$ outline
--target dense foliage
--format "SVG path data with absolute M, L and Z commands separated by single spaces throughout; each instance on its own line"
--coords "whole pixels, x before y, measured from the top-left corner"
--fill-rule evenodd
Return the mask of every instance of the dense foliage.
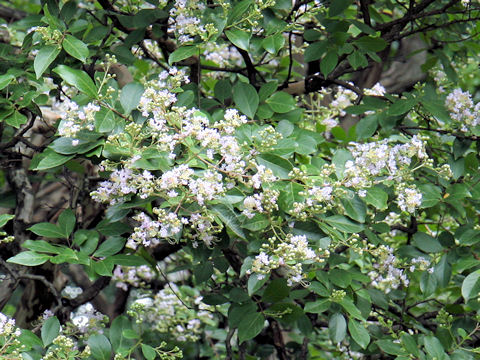
M 475 359 L 480 357 L 480 180 L 478 147 L 480 143 L 479 60 L 480 4 L 474 1 L 420 0 L 334 0 L 330 1 L 238 0 L 17 0 L 0 2 L 0 278 L 0 359 L 308 359 Z

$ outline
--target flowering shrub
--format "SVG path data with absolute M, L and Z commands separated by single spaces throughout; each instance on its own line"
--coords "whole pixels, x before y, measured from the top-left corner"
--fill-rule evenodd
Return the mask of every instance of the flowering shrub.
M 478 207 L 479 185 L 478 25 L 480 6 L 476 1 L 355 1 L 226 0 L 218 1 L 108 0 L 30 1 L 15 0 L 6 7 L 1 3 L 0 122 L 0 359 L 167 359 L 478 359 L 480 326 L 479 305 L 480 280 Z

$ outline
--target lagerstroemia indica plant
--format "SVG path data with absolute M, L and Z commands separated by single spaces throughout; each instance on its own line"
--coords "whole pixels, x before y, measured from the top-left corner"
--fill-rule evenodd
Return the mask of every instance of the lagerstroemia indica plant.
M 237 0 L 213 1 L 111 0 L 29 1 L 15 0 L 6 7 L 0 1 L 1 32 L 0 171 L 0 359 L 366 359 L 475 359 L 479 357 L 480 228 L 478 223 L 480 107 L 478 96 L 478 25 L 480 6 L 476 1 L 347 1 Z

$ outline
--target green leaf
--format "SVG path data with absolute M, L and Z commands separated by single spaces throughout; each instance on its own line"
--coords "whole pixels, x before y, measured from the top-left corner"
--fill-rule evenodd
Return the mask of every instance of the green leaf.
M 230 25 L 234 22 L 241 18 L 242 16 L 247 10 L 253 2 L 252 0 L 244 0 L 237 3 L 230 12 L 228 18 L 228 25 Z
M 112 272 L 115 264 L 114 263 L 111 258 L 108 258 L 103 260 L 97 261 L 92 261 L 91 264 L 94 270 L 98 275 L 111 277 L 112 276 L 113 276 Z
M 153 360 L 156 358 L 157 354 L 155 349 L 149 345 L 145 344 L 141 344 L 141 346 L 142 352 L 146 359 L 149 360 Z
M 222 79 L 218 81 L 217 81 L 214 88 L 214 94 L 216 98 L 222 102 L 232 97 L 232 86 L 230 81 L 226 79 Z
M 356 321 L 352 319 L 350 319 L 348 323 L 348 329 L 350 334 L 357 344 L 358 344 L 364 349 L 366 349 L 370 341 L 370 336 L 366 328 Z
M 68 238 L 72 232 L 75 226 L 76 220 L 76 218 L 74 213 L 71 209 L 67 209 L 63 211 L 59 217 L 58 222 L 58 227 L 63 231 L 65 239 L 66 238 Z
M 273 174 L 281 179 L 289 179 L 288 173 L 289 174 L 293 167 L 291 163 L 287 160 L 279 156 L 272 154 L 265 153 L 260 155 L 256 158 L 258 163 L 272 170 Z
M 468 275 L 463 281 L 461 289 L 462 296 L 463 296 L 466 302 L 470 299 L 478 296 L 478 295 L 480 291 L 480 270 L 476 270 Z
M 100 245 L 96 252 L 92 256 L 99 257 L 105 257 L 110 256 L 116 254 L 123 249 L 124 245 L 125 245 L 126 239 L 118 236 L 112 236 L 102 243 Z
M 77 88 L 80 91 L 92 98 L 97 98 L 97 89 L 93 81 L 85 71 L 79 70 L 71 68 L 65 65 L 58 65 L 53 71 L 59 75 L 66 83 Z
M 236 235 L 241 238 L 245 240 L 245 235 L 241 227 L 241 224 L 236 213 L 230 208 L 222 204 L 214 205 L 211 209 L 220 219 L 224 225 Z
M 124 315 L 122 315 L 117 317 L 113 320 L 112 324 L 109 330 L 109 335 L 112 346 L 114 351 L 117 351 L 121 347 L 123 347 L 125 340 L 122 335 L 123 331 L 131 328 L 131 324 L 129 319 Z
M 198 265 L 194 266 L 193 271 L 194 277 L 195 275 L 196 284 L 200 284 L 204 282 L 209 280 L 213 274 L 214 270 L 212 263 L 208 261 L 204 261 L 206 262 L 201 263 Z
M 5 214 L 1 214 L 0 217 L 0 228 L 6 225 L 7 222 L 15 217 L 15 215 Z
M 358 123 L 355 130 L 356 130 L 357 139 L 360 140 L 366 139 L 370 137 L 376 132 L 378 125 L 378 117 L 375 115 L 370 115 L 361 119 Z
M 71 155 L 67 156 L 59 154 L 53 151 L 47 151 L 44 153 L 45 157 L 38 163 L 36 167 L 31 170 L 35 170 L 39 171 L 54 168 L 63 164 L 72 159 L 76 155 Z
M 282 33 L 277 33 L 277 34 L 270 36 L 267 37 L 263 39 L 262 44 L 263 48 L 268 52 L 274 55 L 282 48 L 285 43 L 285 39 Z
M 48 45 L 41 48 L 38 53 L 35 57 L 34 62 L 34 68 L 37 79 L 41 78 L 40 77 L 54 60 L 55 60 L 61 50 L 57 45 Z
M 377 52 L 382 50 L 385 49 L 388 44 L 385 40 L 379 37 L 365 36 L 362 37 L 354 41 L 354 44 L 357 46 L 361 49 L 367 51 Z
M 364 320 L 364 319 L 360 311 L 355 305 L 352 300 L 348 298 L 344 298 L 340 301 L 340 305 L 346 310 L 349 315 L 356 319 L 360 320 Z
M 121 235 L 127 232 L 131 232 L 132 228 L 126 224 L 121 222 L 117 222 L 111 223 L 106 220 L 102 220 L 96 227 L 96 231 L 97 230 L 101 233 L 106 236 L 114 236 Z
M 41 339 L 35 334 L 31 331 L 30 330 L 22 329 L 21 334 L 18 339 L 23 346 L 24 344 L 27 348 L 27 351 L 34 347 L 43 347 L 43 343 Z
M 254 232 L 257 231 L 265 229 L 270 223 L 270 222 L 266 216 L 262 214 L 256 214 L 253 218 L 249 219 L 248 218 L 242 223 L 242 227 L 249 230 Z
M 247 287 L 248 295 L 251 296 L 257 292 L 268 280 L 270 276 L 263 274 L 257 274 L 255 273 L 250 275 L 247 283 Z
M 93 253 L 97 247 L 99 240 L 99 235 L 97 231 L 93 230 L 86 230 L 82 229 L 75 232 L 74 237 L 74 244 L 80 247 L 80 252 L 84 254 L 89 255 Z
M 421 232 L 416 232 L 413 237 L 413 244 L 419 249 L 427 253 L 435 253 L 440 252 L 444 249 L 443 248 L 439 241 L 431 236 L 425 233 Z
M 418 103 L 418 99 L 401 99 L 392 104 L 388 110 L 388 115 L 390 116 L 394 116 L 401 115 L 408 112 Z
M 82 41 L 71 35 L 66 35 L 62 43 L 63 48 L 68 54 L 81 61 L 85 62 L 89 54 L 88 46 Z
M 243 343 L 243 342 L 251 339 L 258 335 L 263 329 L 265 320 L 262 314 L 256 312 L 256 313 L 245 314 L 244 318 L 241 321 L 238 327 L 238 338 L 239 344 Z
M 329 8 L 329 16 L 332 17 L 342 14 L 351 4 L 353 0 L 333 0 L 330 5 Z
M 436 291 L 438 283 L 437 278 L 434 274 L 430 274 L 429 272 L 425 271 L 421 274 L 420 281 L 420 289 L 424 295 L 426 297 L 430 296 Z
M 333 342 L 335 344 L 339 343 L 345 338 L 346 334 L 347 325 L 345 319 L 343 315 L 339 313 L 334 313 L 330 318 L 328 328 L 329 328 L 329 332 L 330 338 Z
M 281 91 L 275 93 L 268 98 L 266 102 L 271 108 L 274 112 L 279 113 L 285 113 L 294 110 L 296 107 L 296 103 L 294 99 L 291 95 L 285 92 Z
M 328 42 L 326 41 L 319 41 L 309 45 L 306 49 L 304 54 L 304 58 L 305 62 L 312 62 L 317 60 L 321 58 L 326 51 L 328 47 Z
M 18 129 L 19 127 L 27 122 L 27 117 L 21 113 L 17 110 L 15 110 L 10 116 L 5 119 L 5 121 L 7 124 L 12 126 Z
M 423 208 L 429 208 L 434 206 L 440 201 L 442 197 L 440 188 L 431 184 L 423 184 L 418 187 L 419 191 L 422 193 L 422 202 L 420 207 Z
M 44 263 L 50 259 L 50 256 L 45 254 L 40 254 L 33 251 L 24 251 L 8 259 L 7 262 L 18 264 L 26 266 L 35 266 L 40 265 Z
M 115 264 L 125 266 L 136 266 L 146 265 L 150 264 L 142 257 L 133 255 L 122 254 L 118 254 L 111 257 L 111 259 Z
M 229 326 L 237 328 L 240 323 L 243 319 L 246 313 L 247 314 L 255 313 L 257 308 L 255 303 L 251 302 L 247 302 L 247 303 L 241 305 L 239 304 L 232 304 L 229 309 L 228 312 L 228 318 Z
M 21 246 L 27 249 L 37 252 L 43 252 L 48 253 L 59 254 L 62 252 L 62 248 L 57 246 L 55 246 L 43 240 L 26 240 Z
M 345 163 L 349 160 L 353 160 L 353 158 L 351 154 L 348 150 L 340 148 L 336 150 L 332 159 L 332 164 L 336 165 L 335 166 L 335 172 L 338 179 L 342 179 L 345 167 Z
M 239 110 L 246 115 L 251 119 L 253 119 L 258 107 L 259 102 L 259 98 L 256 90 L 252 85 L 239 82 L 234 86 L 233 91 L 233 98 L 236 105 Z
M 57 226 L 53 224 L 44 222 L 45 223 L 40 223 L 36 224 L 29 228 L 28 229 L 37 235 L 49 238 L 62 238 L 66 237 L 64 231 Z
M 64 155 L 81 154 L 85 153 L 91 150 L 99 145 L 103 143 L 103 140 L 96 140 L 92 141 L 88 140 L 78 139 L 79 143 L 75 146 L 72 145 L 72 138 L 68 138 L 60 137 L 55 140 L 50 144 L 49 149 L 54 150 L 54 152 Z M 103 110 L 101 108 L 100 112 Z
M 44 347 L 46 347 L 52 343 L 55 338 L 59 335 L 60 329 L 60 323 L 57 317 L 53 316 L 53 317 L 48 318 L 44 323 L 41 329 L 41 337 Z
M 99 132 L 103 133 L 112 131 L 114 129 L 115 125 L 115 116 L 112 110 L 109 109 L 105 107 L 101 107 L 99 111 L 95 114 L 95 129 Z M 124 88 L 129 85 L 128 83 Z M 63 139 L 61 138 L 60 138 L 56 140 Z M 78 144 L 77 147 L 79 146 Z
M 411 335 L 407 333 L 404 333 L 401 337 L 402 344 L 403 346 L 406 350 L 417 358 L 419 358 L 420 354 L 417 343 L 416 344 L 415 338 Z
M 345 197 L 341 199 L 341 200 L 345 210 L 345 214 L 353 220 L 361 223 L 365 223 L 366 213 L 366 207 L 365 203 L 361 200 L 359 196 L 356 195 L 352 198 Z
M 139 339 L 140 336 L 138 332 L 132 329 L 126 329 L 124 330 L 123 330 L 122 334 L 125 338 L 130 339 Z
M 140 101 L 142 95 L 144 91 L 144 89 L 142 85 L 138 83 L 133 82 L 124 86 L 121 93 L 120 98 L 120 102 L 126 114 L 128 114 L 134 109 L 136 109 Z
M 372 187 L 367 189 L 367 192 L 365 198 L 366 203 L 371 205 L 380 210 L 384 210 L 388 207 L 387 203 L 388 199 L 388 194 L 380 188 L 375 186 Z
M 4 89 L 5 87 L 9 85 L 11 81 L 16 77 L 11 74 L 5 74 L 0 76 L 0 90 Z
M 448 263 L 447 254 L 445 254 L 437 264 L 434 269 L 434 273 L 440 286 L 445 287 L 447 286 L 450 280 L 452 273 L 452 268 L 450 264 Z
M 289 296 L 290 290 L 287 284 L 286 279 L 282 278 L 274 279 L 266 288 L 264 292 L 262 297 L 263 301 L 271 303 L 279 302 L 281 300 Z
M 448 358 L 441 343 L 439 339 L 433 336 L 427 336 L 423 339 L 424 341 L 425 349 L 428 355 L 432 356 L 433 359 L 437 359 L 441 360 L 446 359 Z
M 375 343 L 379 346 L 381 350 L 388 354 L 393 355 L 403 355 L 407 354 L 405 352 L 399 344 L 394 343 L 390 340 L 377 340 Z
M 361 224 L 359 224 L 350 220 L 344 216 L 340 215 L 335 215 L 325 218 L 324 220 L 325 222 L 333 227 L 338 230 L 349 233 L 356 233 L 360 232 L 364 230 L 364 226 Z
M 188 58 L 198 53 L 198 49 L 197 46 L 189 45 L 188 46 L 184 46 L 180 47 L 170 54 L 168 61 L 169 65 L 170 65 Z
M 107 338 L 103 335 L 94 335 L 89 337 L 87 343 L 90 347 L 92 355 L 96 360 L 110 360 L 111 352 L 112 352 L 111 345 Z
M 331 305 L 331 301 L 328 299 L 322 299 L 314 302 L 310 302 L 306 303 L 304 310 L 305 312 L 318 314 L 323 313 L 329 309 Z
M 324 58 L 321 61 L 320 65 L 320 69 L 325 78 L 334 70 L 337 65 L 338 61 L 338 56 L 336 52 L 337 51 L 332 50 L 328 51 Z
M 242 49 L 248 52 L 250 43 L 251 33 L 247 32 L 248 31 L 237 29 L 233 29 L 235 30 L 227 30 L 226 29 L 225 34 L 230 41 L 236 46 L 241 49 Z

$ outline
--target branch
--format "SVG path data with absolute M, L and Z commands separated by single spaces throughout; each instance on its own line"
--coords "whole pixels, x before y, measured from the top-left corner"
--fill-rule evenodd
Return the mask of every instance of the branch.
M 255 85 L 256 81 L 256 75 L 257 71 L 247 51 L 244 50 L 236 46 L 235 46 L 241 55 L 245 63 L 247 71 L 250 84 Z
M 273 344 L 275 348 L 277 351 L 278 359 L 281 360 L 288 360 L 288 358 L 282 333 L 279 325 L 277 321 L 273 319 L 269 321 L 271 329 L 273 333 Z
M 57 303 L 56 307 L 54 308 L 54 312 L 62 307 L 61 296 L 58 292 L 54 285 L 45 278 L 44 276 L 40 275 L 29 274 L 25 273 L 26 274 L 20 274 L 18 275 L 18 279 L 26 279 L 39 281 L 43 283 L 50 291 L 55 298 L 55 299 Z
M 360 8 L 364 22 L 367 25 L 371 27 L 371 21 L 368 8 L 369 2 L 368 0 L 360 0 Z
M 0 17 L 4 19 L 8 22 L 20 20 L 24 18 L 28 15 L 27 13 L 21 10 L 8 8 L 2 5 L 0 5 Z
M 226 348 L 226 356 L 225 360 L 232 360 L 233 353 L 232 351 L 231 340 L 234 334 L 235 330 L 235 328 L 231 327 L 228 332 L 227 336 L 225 340 Z
M 70 301 L 70 307 L 75 308 L 88 302 L 95 298 L 100 292 L 102 290 L 110 283 L 111 277 L 106 276 L 102 276 L 93 283 L 91 287 L 84 289 L 84 292 L 75 298 Z
M 0 144 L 0 150 L 3 150 L 16 145 L 22 138 L 25 133 L 32 128 L 34 124 L 36 119 L 36 115 L 28 110 L 28 115 L 30 119 L 26 126 L 15 135 L 11 140 L 4 144 Z

